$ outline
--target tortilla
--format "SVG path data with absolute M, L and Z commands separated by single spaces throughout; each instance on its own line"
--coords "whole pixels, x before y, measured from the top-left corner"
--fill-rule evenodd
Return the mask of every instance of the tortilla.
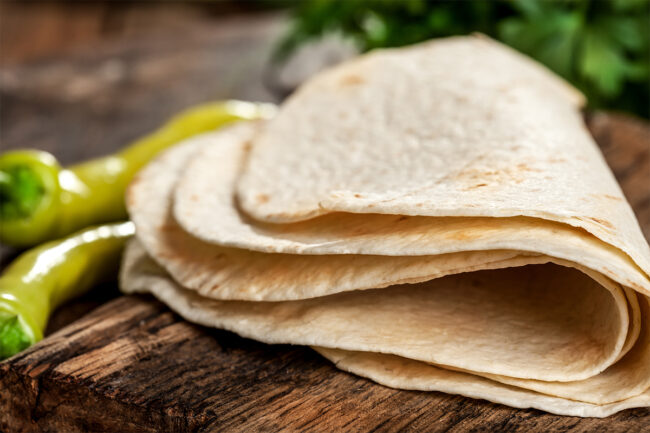
M 432 295 L 461 276 L 448 277 L 417 287 L 399 287 L 372 291 L 375 298 L 370 304 L 349 302 L 349 297 L 359 297 L 367 294 L 351 293 L 333 296 L 322 302 L 318 300 L 283 302 L 246 302 L 210 300 L 180 286 L 149 258 L 138 242 L 134 241 L 127 248 L 121 273 L 121 288 L 128 293 L 151 293 L 186 319 L 199 324 L 234 331 L 241 335 L 271 344 L 291 342 L 295 344 L 316 345 L 317 351 L 343 369 L 395 388 L 454 393 L 476 398 L 482 398 L 520 408 L 531 407 L 558 414 L 599 417 L 606 416 L 626 408 L 647 406 L 650 402 L 648 366 L 650 361 L 647 324 L 644 328 L 634 347 L 621 361 L 600 374 L 583 381 L 550 383 L 557 388 L 565 388 L 562 392 L 574 398 L 564 398 L 512 386 L 467 372 L 454 370 L 392 354 L 371 351 L 345 350 L 323 346 L 372 346 L 373 339 L 385 348 L 384 332 L 396 331 L 393 342 L 410 350 L 411 334 L 399 336 L 410 331 L 407 327 L 379 327 L 379 334 L 373 336 L 377 319 L 388 324 L 398 314 L 407 319 L 407 325 L 422 326 L 421 320 L 392 307 L 396 293 L 387 294 L 389 289 L 400 294 L 400 307 L 415 308 L 426 318 L 435 310 L 442 311 L 434 295 L 428 300 L 422 296 L 427 292 Z M 365 339 L 359 339 L 360 327 L 365 323 L 371 325 Z M 578 400 L 586 396 L 601 403 L 596 404 Z M 388 301 L 380 312 L 370 308 Z M 642 303 L 645 315 L 649 309 L 644 296 Z M 504 305 L 496 302 L 489 304 L 500 309 Z M 466 284 L 457 284 L 460 289 L 471 288 Z M 517 309 L 500 310 L 508 315 Z M 538 314 L 539 310 L 534 307 L 529 313 Z M 453 299 L 448 299 L 448 306 L 454 305 Z M 481 309 L 480 305 L 475 304 L 468 307 Z M 454 295 L 453 290 L 448 290 L 446 295 Z M 457 314 L 450 312 L 449 316 L 458 318 Z M 494 280 L 490 275 L 483 282 Z M 430 347 L 429 352 L 436 352 L 435 347 Z M 533 381 L 521 381 L 520 386 Z
M 566 266 L 581 267 L 560 258 L 509 250 L 471 250 L 427 256 L 315 255 L 267 254 L 209 244 L 189 235 L 180 228 L 171 215 L 174 186 L 187 168 L 191 168 L 195 161 L 208 161 L 205 150 L 218 151 L 230 146 L 245 147 L 239 133 L 250 125 L 241 124 L 222 131 L 201 136 L 169 150 L 141 172 L 129 191 L 129 209 L 138 229 L 138 236 L 149 248 L 156 260 L 163 264 L 184 286 L 197 289 L 204 296 L 220 299 L 270 300 L 299 299 L 364 288 L 381 287 L 405 281 L 424 281 L 450 274 L 554 261 Z M 641 321 L 636 296 L 620 288 L 615 302 L 620 308 L 629 305 L 628 320 L 602 334 L 618 333 L 619 338 L 608 338 L 610 342 L 617 340 L 607 358 L 601 355 L 591 358 L 590 371 L 584 369 L 571 377 L 565 365 L 571 361 L 563 357 L 557 358 L 554 376 L 531 376 L 530 371 L 553 370 L 541 354 L 548 352 L 548 348 L 535 354 L 520 347 L 498 348 L 507 356 L 514 351 L 522 354 L 519 373 L 509 364 L 507 370 L 508 376 L 501 375 L 506 371 L 478 371 L 487 359 L 479 360 L 471 366 L 454 363 L 460 356 L 455 351 L 443 358 L 431 358 L 426 361 L 445 364 L 447 368 L 463 368 L 488 377 L 498 375 L 501 382 L 514 381 L 513 374 L 538 379 L 523 385 L 533 388 L 548 385 L 548 380 L 570 380 L 583 379 L 599 371 L 597 358 L 602 366 L 611 365 L 625 355 L 636 342 Z M 520 227 L 516 218 L 490 219 L 504 224 L 486 232 L 511 238 L 523 249 L 537 244 L 537 249 L 553 247 L 561 251 L 574 240 L 584 238 L 587 242 L 575 244 L 572 251 L 564 252 L 584 262 L 592 249 L 596 253 L 594 260 L 598 261 L 598 253 L 615 251 L 588 234 L 554 223 L 558 227 L 548 232 L 536 230 L 536 225 L 524 218 L 525 225 Z M 466 218 L 454 232 L 467 234 L 476 231 L 478 235 L 452 240 L 461 249 L 470 240 L 489 240 L 480 231 L 485 225 L 471 225 Z M 614 395 L 627 397 L 645 387 L 644 382 L 631 381 L 627 387 L 618 387 Z M 247 330 L 218 323 L 218 326 L 267 342 L 268 331 L 259 331 L 250 335 Z M 327 345 L 325 341 L 305 342 L 281 334 L 275 342 Z M 595 312 L 583 306 L 577 309 L 586 313 L 587 323 L 594 317 L 613 317 L 613 313 Z M 214 168 L 220 172 L 236 162 L 228 160 L 228 151 L 221 152 L 221 164 Z M 592 387 L 583 392 L 582 399 L 600 401 Z M 426 346 L 459 348 L 456 341 L 438 342 Z M 498 339 L 479 343 L 493 352 L 502 340 Z M 613 264 L 624 255 L 613 253 L 600 258 Z M 592 273 L 592 278 L 603 286 L 611 285 L 605 278 Z M 573 354 L 580 344 L 575 341 L 571 344 L 564 343 Z M 553 395 L 569 392 L 569 399 L 574 396 L 561 385 Z M 544 366 L 533 367 L 530 359 L 540 359 Z M 603 340 L 592 340 L 593 347 L 602 346 Z M 250 318 L 240 319 L 235 323 L 250 323 Z M 578 301 L 569 300 L 569 304 L 573 310 Z M 576 353 L 585 354 L 590 351 L 584 347 Z M 637 268 L 632 266 L 626 270 L 632 274 Z M 216 215 L 222 223 L 227 216 Z M 367 307 L 367 300 L 361 298 L 360 303 Z M 532 335 L 518 339 L 531 341 Z M 551 323 L 561 324 L 561 320 L 553 319 Z M 349 350 L 358 350 L 359 346 L 351 346 Z M 544 279 L 544 284 L 552 284 L 551 280 Z M 269 318 L 278 314 L 268 311 Z M 397 340 L 409 341 L 404 335 Z M 173 306 L 176 301 L 168 299 L 168 303 Z M 538 329 L 533 335 L 544 335 Z M 341 348 L 336 342 L 330 348 Z M 610 326 L 617 321 L 607 319 Z M 405 272 L 415 272 L 405 277 Z M 322 303 L 322 297 L 314 300 Z
M 536 407 L 556 413 L 601 417 L 624 408 L 647 405 L 650 374 L 648 315 L 650 252 L 630 208 L 580 119 L 581 95 L 535 63 L 487 39 L 468 37 L 441 40 L 401 50 L 386 50 L 365 56 L 313 78 L 282 107 L 277 118 L 265 123 L 244 123 L 194 138 L 164 153 L 140 172 L 127 192 L 127 207 L 137 229 L 137 239 L 127 250 L 121 281 L 125 293 L 150 292 L 190 321 L 226 329 L 264 342 L 310 345 L 344 369 L 398 388 L 448 391 L 522 407 Z
M 306 255 L 267 254 L 240 249 L 223 247 L 206 243 L 185 233 L 171 215 L 173 187 L 181 173 L 185 170 L 187 162 L 201 147 L 224 144 L 219 139 L 227 137 L 236 138 L 239 125 L 216 133 L 202 135 L 177 146 L 164 153 L 139 173 L 128 190 L 127 204 L 131 217 L 137 228 L 137 236 L 153 258 L 167 269 L 183 286 L 197 290 L 204 296 L 219 299 L 261 301 L 300 299 L 322 296 L 343 291 L 383 287 L 397 283 L 422 281 L 457 272 L 465 272 L 469 269 L 485 269 L 509 266 L 512 259 L 536 264 L 539 254 L 505 250 L 473 251 L 427 256 L 401 256 L 397 257 L 364 255 L 345 256 L 341 255 L 314 256 Z M 217 221 L 224 221 L 226 216 L 216 215 Z M 580 249 L 586 245 L 580 243 L 573 248 Z M 229 164 L 224 154 L 224 164 Z
M 334 213 L 298 223 L 279 225 L 259 222 L 251 219 L 241 212 L 233 199 L 232 194 L 250 142 L 260 125 L 251 123 L 243 123 L 196 139 L 201 143 L 181 145 L 194 148 L 190 150 L 173 150 L 149 168 L 132 187 L 130 193 L 131 214 L 138 220 L 142 217 L 141 237 L 153 257 L 160 261 L 159 255 L 169 258 L 165 263 L 177 280 L 187 286 L 197 288 L 173 271 L 186 265 L 176 266 L 170 263 L 175 251 L 189 250 L 192 263 L 198 263 L 206 254 L 191 253 L 198 248 L 193 240 L 179 239 L 185 237 L 182 230 L 172 239 L 155 229 L 162 225 L 176 227 L 176 222 L 193 237 L 217 245 L 252 251 L 309 255 L 385 255 L 405 257 L 474 251 L 508 249 L 546 255 L 579 263 L 634 289 L 650 294 L 650 280 L 625 254 L 586 232 L 555 222 L 527 217 L 492 218 L 486 217 L 427 217 L 373 214 Z M 373 263 L 381 269 L 389 270 L 386 258 L 373 258 L 367 265 L 363 257 L 332 257 L 329 261 L 310 259 L 318 269 L 325 271 L 326 262 L 339 270 L 349 268 L 366 272 Z M 286 274 L 285 291 L 294 282 L 302 281 L 296 275 Z M 395 259 L 395 266 L 404 270 L 405 262 Z M 403 280 L 392 269 L 394 283 Z M 365 287 L 381 287 L 384 282 L 375 282 Z M 289 299 L 274 289 L 278 300 Z M 329 283 L 330 293 L 336 292 L 336 286 Z M 162 245 L 165 239 L 176 245 Z M 253 274 L 259 276 L 260 270 L 255 268 Z M 173 206 L 173 217 L 168 215 Z M 305 258 L 295 257 L 303 263 Z
M 485 37 L 449 37 L 401 49 L 378 50 L 324 72 L 309 80 L 283 104 L 275 118 L 256 137 L 236 191 L 242 209 L 256 220 L 279 223 L 294 222 L 337 211 L 366 214 L 379 213 L 396 215 L 509 217 L 521 215 L 555 221 L 582 228 L 629 255 L 646 274 L 650 274 L 650 251 L 631 209 L 582 120 L 579 109 L 582 99 L 555 75 L 515 51 Z

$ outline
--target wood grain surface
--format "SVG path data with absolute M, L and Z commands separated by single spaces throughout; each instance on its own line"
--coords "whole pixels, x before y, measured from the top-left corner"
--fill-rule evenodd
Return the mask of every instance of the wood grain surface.
M 481 431 L 618 432 L 647 430 L 650 425 L 650 409 L 631 409 L 604 419 L 585 419 L 550 415 L 536 410 L 517 410 L 484 401 L 443 394 L 393 390 L 340 371 L 308 348 L 264 345 L 227 332 L 204 328 L 185 322 L 151 297 L 120 296 L 111 284 L 62 309 L 53 319 L 51 330 L 60 329 L 35 346 L 0 365 L 0 432 L 117 431 L 121 432 L 186 431 Z M 186 105 L 221 97 L 274 100 L 260 83 L 270 44 L 284 24 L 277 15 L 255 15 L 194 24 L 173 35 L 156 33 L 136 39 L 117 39 L 60 57 L 0 68 L 0 93 L 3 105 L 0 115 L 3 147 L 37 147 L 51 150 L 67 163 L 110 151 L 160 123 L 164 118 Z M 622 115 L 599 113 L 588 116 L 588 123 L 637 214 L 646 238 L 650 239 L 650 126 L 645 122 Z M 108 302 L 79 319 L 89 309 Z

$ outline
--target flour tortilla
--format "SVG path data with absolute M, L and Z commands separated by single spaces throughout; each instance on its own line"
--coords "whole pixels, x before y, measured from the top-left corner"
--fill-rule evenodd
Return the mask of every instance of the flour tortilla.
M 334 363 L 338 368 L 370 379 L 385 386 L 400 389 L 423 391 L 439 391 L 479 399 L 483 399 L 517 408 L 534 408 L 560 415 L 588 417 L 605 417 L 626 409 L 650 406 L 650 394 L 647 390 L 641 394 L 622 400 L 606 404 L 598 405 L 546 395 L 508 386 L 471 374 L 444 369 L 436 366 L 391 355 L 365 352 L 357 352 L 335 349 L 315 348 L 319 353 Z M 617 387 L 610 383 L 610 389 Z
M 397 215 L 510 217 L 521 215 L 559 222 L 584 229 L 629 255 L 647 276 L 650 272 L 650 250 L 628 203 L 584 125 L 579 109 L 582 99 L 577 92 L 541 66 L 505 46 L 482 36 L 444 38 L 406 48 L 379 50 L 319 74 L 305 84 L 282 105 L 277 116 L 256 136 L 237 190 L 242 209 L 256 220 L 279 223 L 296 222 L 332 212 L 377 213 Z
M 171 275 L 185 287 L 194 289 L 204 296 L 227 300 L 272 301 L 311 298 L 344 291 L 383 287 L 397 283 L 422 281 L 453 273 L 510 266 L 513 259 L 523 264 L 549 261 L 539 254 L 504 249 L 488 251 L 478 250 L 428 256 L 403 256 L 397 257 L 362 255 L 347 256 L 337 255 L 318 256 L 304 255 L 269 254 L 208 244 L 187 234 L 176 222 L 171 214 L 173 188 L 179 176 L 186 168 L 187 161 L 202 147 L 213 144 L 214 138 L 229 134 L 233 129 L 228 129 L 221 132 L 202 135 L 177 146 L 164 153 L 140 172 L 128 190 L 127 207 L 137 230 L 137 236 L 154 259 L 166 268 Z M 587 246 L 588 242 L 573 245 L 576 253 Z M 216 221 L 223 222 L 226 216 L 216 215 Z
M 141 230 L 150 232 L 162 224 L 161 216 L 166 214 L 173 194 L 173 217 L 183 229 L 194 237 L 216 245 L 263 252 L 309 255 L 323 254 L 332 255 L 348 254 L 406 256 L 431 255 L 483 250 L 509 249 L 547 255 L 573 261 L 600 272 L 628 287 L 650 294 L 650 279 L 622 252 L 587 233 L 564 224 L 527 217 L 494 218 L 486 217 L 427 217 L 392 215 L 336 213 L 298 223 L 278 225 L 258 222 L 246 217 L 236 206 L 232 193 L 250 142 L 260 125 L 253 123 L 240 124 L 199 138 L 200 144 L 187 144 L 196 149 L 173 151 L 149 170 L 132 188 L 131 214 L 137 218 L 141 215 L 146 219 Z M 362 271 L 373 264 L 357 263 L 367 258 L 336 258 L 329 262 L 337 269 L 348 268 L 355 260 Z M 384 258 L 372 258 L 373 262 L 382 269 L 392 269 Z M 154 232 L 146 238 L 158 243 L 163 235 Z M 185 286 L 189 283 L 172 270 L 172 274 Z M 403 259 L 394 259 L 395 267 L 404 268 Z M 290 299 L 273 288 L 278 300 Z M 365 287 L 382 287 L 386 282 L 376 282 Z M 408 277 L 395 275 L 394 283 Z M 296 280 L 294 275 L 288 275 L 288 284 Z M 155 250 L 163 247 L 150 248 L 151 254 L 157 258 Z M 330 285 L 331 294 L 337 291 L 336 285 Z M 320 264 L 326 260 L 307 259 Z M 177 250 L 183 246 L 165 248 Z
M 128 293 L 152 293 L 188 320 L 204 325 L 231 330 L 243 336 L 269 343 L 287 343 L 319 346 L 317 350 L 340 368 L 396 388 L 449 392 L 506 404 L 516 407 L 532 407 L 563 415 L 605 416 L 629 407 L 647 406 L 650 402 L 650 395 L 647 391 L 649 358 L 647 325 L 643 325 L 640 337 L 631 351 L 618 363 L 601 373 L 583 381 L 550 384 L 557 392 L 570 396 L 564 398 L 525 389 L 532 381 L 523 380 L 515 387 L 492 380 L 467 372 L 457 371 L 391 354 L 374 352 L 373 341 L 380 341 L 380 347 L 395 345 L 409 351 L 425 333 L 415 332 L 416 339 L 411 339 L 413 327 L 436 324 L 430 317 L 445 313 L 441 305 L 448 307 L 459 304 L 452 298 L 470 294 L 460 294 L 451 287 L 481 295 L 481 291 L 462 281 L 473 277 L 468 274 L 443 278 L 424 285 L 376 290 L 364 293 L 347 293 L 316 300 L 272 303 L 219 301 L 204 298 L 193 291 L 182 288 L 148 257 L 137 241 L 133 241 L 127 248 L 121 274 L 121 288 Z M 548 302 L 553 295 L 532 286 L 527 296 L 511 296 L 518 292 L 524 294 L 516 285 L 502 291 L 504 287 L 492 283 L 497 280 L 493 275 L 473 275 L 483 283 L 490 285 L 499 301 L 485 295 L 481 300 L 487 303 L 465 305 L 465 311 L 448 311 L 447 319 L 462 321 L 467 326 L 481 325 L 471 316 L 487 318 L 482 309 L 496 307 L 494 313 L 508 316 L 492 323 L 497 334 L 512 320 L 538 316 L 545 309 L 529 304 L 528 309 L 504 308 L 502 301 L 528 304 L 532 293 L 542 295 L 535 302 Z M 595 293 L 602 290 L 577 271 L 552 265 L 542 265 L 535 272 L 555 273 L 586 283 L 582 288 Z M 564 291 L 568 302 L 578 302 L 578 312 L 585 306 L 584 296 L 574 292 L 582 284 L 573 284 Z M 499 280 L 517 279 L 526 276 L 531 269 L 521 268 L 490 272 L 505 273 Z M 377 323 L 393 323 L 397 319 L 403 327 L 376 327 Z M 643 314 L 647 315 L 647 300 L 642 297 Z M 467 329 L 459 333 L 459 338 L 472 335 Z M 555 330 L 561 333 L 572 326 L 558 326 Z M 356 346 L 372 350 L 340 350 Z M 601 402 L 597 404 L 579 401 L 584 398 Z M 513 335 L 506 331 L 505 346 Z M 456 324 L 449 324 L 449 330 L 459 330 Z M 561 322 L 565 312 L 556 311 Z M 519 343 L 530 343 L 530 335 Z M 576 348 L 575 356 L 580 357 L 580 349 Z M 512 358 L 500 360 L 512 364 Z M 465 356 L 475 356 L 477 351 L 473 351 Z M 541 336 L 540 343 L 549 344 Z M 411 314 L 403 314 L 407 308 Z
M 523 354 L 519 370 L 494 361 L 487 367 L 485 359 L 477 359 L 467 366 L 458 352 L 432 354 L 410 353 L 412 357 L 474 371 L 530 379 L 564 381 L 584 379 L 598 373 L 619 359 L 633 344 L 638 334 L 638 307 L 633 307 L 635 297 L 626 295 L 629 289 L 613 283 L 605 276 L 587 269 L 581 262 L 588 263 L 595 269 L 615 267 L 618 259 L 623 267 L 625 256 L 601 245 L 592 236 L 558 224 L 564 231 L 547 230 L 535 221 L 519 223 L 517 219 L 489 219 L 502 225 L 486 231 L 485 224 L 465 224 L 459 229 L 463 236 L 446 237 L 454 230 L 429 231 L 427 242 L 438 248 L 432 256 L 307 255 L 269 254 L 208 244 L 189 235 L 180 228 L 171 215 L 173 188 L 190 159 L 203 158 L 202 148 L 213 146 L 220 148 L 229 141 L 223 137 L 237 138 L 240 125 L 227 130 L 198 137 L 168 151 L 142 171 L 129 190 L 127 205 L 137 229 L 137 236 L 151 256 L 167 270 L 182 286 L 196 290 L 203 296 L 224 300 L 273 301 L 312 298 L 318 303 L 326 295 L 342 292 L 383 287 L 406 282 L 412 283 L 430 280 L 452 274 L 551 262 L 583 270 L 591 276 L 595 284 L 611 291 L 618 313 L 590 310 L 596 319 L 607 325 L 604 340 L 590 339 L 590 344 L 575 352 L 582 343 L 574 341 L 569 352 L 557 352 L 556 365 L 549 364 L 547 350 L 540 353 L 517 346 L 509 349 L 498 347 L 500 340 L 485 341 L 477 345 L 512 356 L 512 351 Z M 451 334 L 430 347 L 448 346 L 459 349 Z M 570 353 L 580 353 L 582 364 L 571 357 Z M 454 252 L 444 253 L 445 244 L 455 247 Z M 541 339 L 552 341 L 555 336 L 538 334 Z M 223 152 L 224 167 L 228 165 L 228 152 Z M 534 367 L 531 359 L 537 359 L 545 364 Z M 553 285 L 552 278 L 546 277 L 542 282 Z M 627 272 L 632 275 L 636 268 L 632 267 Z M 216 215 L 218 221 L 224 221 L 221 215 Z M 603 341 L 608 343 L 603 351 Z
M 278 118 L 266 124 L 242 124 L 193 139 L 163 154 L 141 172 L 129 190 L 127 204 L 139 238 L 126 253 L 122 285 L 124 292 L 151 292 L 189 320 L 226 329 L 266 342 L 312 345 L 340 366 L 391 386 L 413 389 L 438 389 L 561 413 L 601 416 L 623 408 L 647 404 L 650 381 L 647 297 L 650 292 L 649 251 L 630 209 L 581 122 L 578 94 L 546 71 L 493 42 L 474 38 L 454 38 L 397 52 L 376 53 L 317 77 L 283 107 Z M 350 110 L 323 110 L 324 102 L 349 103 Z M 280 135 L 293 121 L 297 130 L 282 143 Z M 466 68 L 481 65 L 488 69 L 479 74 Z M 414 371 L 423 375 L 419 384 L 408 375 Z M 462 60 L 446 59 L 452 51 Z M 411 106 L 405 95 L 416 95 Z M 279 214 L 272 207 L 287 205 Z M 433 68 L 425 78 L 422 69 Z
M 503 223 L 486 231 L 490 236 L 480 233 L 487 226 L 465 219 L 465 225 L 449 232 L 466 235 L 450 237 L 461 248 L 460 252 L 425 256 L 307 255 L 269 254 L 209 244 L 189 235 L 180 228 L 171 215 L 173 188 L 190 160 L 203 157 L 206 148 L 218 148 L 231 141 L 222 139 L 242 126 L 236 126 L 231 129 L 199 137 L 168 151 L 142 171 L 130 189 L 129 208 L 138 228 L 138 236 L 183 286 L 198 289 L 202 295 L 219 299 L 273 300 L 307 298 L 363 288 L 369 289 L 406 281 L 417 282 L 455 273 L 554 261 L 567 266 L 580 267 L 580 265 L 540 254 L 516 250 L 461 250 L 475 240 L 494 242 L 502 235 L 519 243 L 520 248 L 536 249 L 553 248 L 584 261 L 593 253 L 591 260 L 611 260 L 610 267 L 625 256 L 590 235 L 560 224 L 549 232 L 537 231 L 538 221 L 525 218 L 486 219 Z M 590 403 L 608 404 L 610 398 L 627 399 L 647 388 L 644 370 L 635 369 L 637 376 L 627 376 L 628 383 L 611 392 L 607 387 L 608 380 L 596 374 L 623 357 L 637 341 L 641 319 L 635 295 L 628 289 L 620 288 L 614 302 L 620 308 L 628 307 L 627 324 L 610 311 L 593 311 L 569 299 L 570 306 L 586 313 L 587 322 L 596 318 L 611 327 L 600 336 L 611 336 L 592 345 L 597 348 L 604 340 L 610 343 L 609 353 L 590 357 L 590 350 L 580 344 L 567 344 L 570 353 L 577 353 L 590 365 L 576 366 L 565 354 L 556 358 L 555 368 L 545 357 L 548 348 L 536 353 L 518 346 L 504 347 L 499 340 L 483 341 L 477 346 L 488 348 L 488 353 L 519 354 L 519 370 L 511 364 L 495 362 L 501 370 L 492 370 L 486 357 L 475 359 L 469 364 L 456 363 L 463 356 L 453 350 L 467 350 L 453 339 L 425 345 L 425 347 L 451 347 L 452 353 L 437 353 L 433 356 L 404 352 L 411 358 L 421 358 L 455 369 L 466 369 L 504 383 L 515 383 L 518 387 L 540 390 L 574 400 L 577 395 Z M 269 337 L 267 328 L 251 333 L 226 324 L 211 323 L 263 341 L 326 345 L 327 341 L 295 339 L 282 333 L 273 340 L 264 340 Z M 589 385 L 575 389 L 548 380 L 576 380 L 594 375 Z M 588 271 L 593 279 L 604 287 L 612 284 L 605 276 Z M 387 346 L 376 341 L 369 350 L 385 351 Z M 551 341 L 555 338 L 535 331 L 538 339 Z M 245 316 L 236 318 L 235 323 L 247 323 L 251 320 Z M 617 363 L 608 369 L 619 368 L 626 370 L 625 363 Z M 358 350 L 360 345 L 342 346 L 350 350 Z M 536 341 L 531 334 L 521 341 Z M 339 341 L 335 341 L 332 348 L 340 349 Z M 278 313 L 261 311 L 273 317 Z M 210 301 L 199 297 L 207 306 Z M 397 340 L 409 341 L 402 335 Z M 627 272 L 638 269 L 632 265 Z M 173 308 L 176 301 L 168 299 Z M 544 280 L 545 284 L 552 284 L 552 280 Z M 531 359 L 542 361 L 536 365 Z M 563 323 L 553 318 L 552 323 Z M 309 335 L 314 329 L 305 329 Z M 609 252 L 610 256 L 599 255 Z
M 187 172 L 188 161 L 206 158 L 203 149 L 224 149 L 220 163 L 215 166 L 216 173 L 237 162 L 229 160 L 228 145 L 244 146 L 236 140 L 243 124 L 232 128 L 194 138 L 164 153 L 139 174 L 129 189 L 127 204 L 141 241 L 153 258 L 164 266 L 183 286 L 199 290 L 202 295 L 222 299 L 251 300 L 285 300 L 315 297 L 344 291 L 381 287 L 402 282 L 424 281 L 451 273 L 491 268 L 514 256 L 548 256 L 572 262 L 600 272 L 627 287 L 649 291 L 647 280 L 627 257 L 588 234 L 560 224 L 527 218 L 445 218 L 438 219 L 424 218 L 410 225 L 410 220 L 402 221 L 404 229 L 377 235 L 374 245 L 392 241 L 396 244 L 416 245 L 419 238 L 426 246 L 427 256 L 328 255 L 324 256 L 272 254 L 262 254 L 249 250 L 211 245 L 187 234 L 177 223 L 171 214 L 174 185 L 183 172 Z M 252 228 L 238 218 L 236 209 L 231 206 L 212 216 L 215 226 L 225 226 L 233 236 L 250 234 Z M 320 231 L 329 228 L 341 231 L 341 244 L 357 242 L 364 247 L 373 248 L 372 235 L 350 240 L 344 236 L 348 230 L 342 217 L 337 224 L 326 224 Z M 258 238 L 274 240 L 261 230 L 257 230 Z M 195 208 L 201 208 L 199 200 Z

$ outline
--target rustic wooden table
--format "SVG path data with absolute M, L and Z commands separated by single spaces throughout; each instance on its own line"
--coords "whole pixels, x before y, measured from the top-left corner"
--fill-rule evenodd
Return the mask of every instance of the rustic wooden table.
M 150 297 L 120 296 L 113 283 L 56 312 L 47 339 L 0 365 L 0 431 L 255 431 L 295 430 L 306 431 L 399 431 L 641 431 L 650 427 L 650 409 L 628 410 L 603 420 L 553 416 L 536 410 L 516 410 L 501 405 L 444 394 L 393 390 L 340 371 L 308 348 L 263 345 L 226 332 L 199 327 L 185 322 Z M 180 108 L 209 99 L 235 97 L 244 99 L 275 100 L 260 83 L 271 43 L 283 28 L 284 20 L 276 14 L 259 14 L 206 20 L 175 15 L 173 31 L 142 33 L 135 39 L 128 35 L 94 43 L 92 49 L 80 49 L 48 59 L 2 66 L 0 75 L 2 150 L 14 147 L 36 147 L 51 151 L 67 163 L 109 152 L 151 129 Z M 650 238 L 650 125 L 625 116 L 600 113 L 588 117 L 588 122 L 641 222 L 646 238 Z M 5 263 L 13 252 L 4 250 Z

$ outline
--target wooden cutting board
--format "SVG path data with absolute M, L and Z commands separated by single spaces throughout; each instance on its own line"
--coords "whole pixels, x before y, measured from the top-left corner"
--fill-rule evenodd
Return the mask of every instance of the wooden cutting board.
M 605 419 L 584 419 L 551 415 L 535 410 L 518 410 L 488 402 L 434 392 L 414 392 L 390 389 L 336 369 L 327 361 L 308 348 L 264 345 L 224 331 L 207 329 L 185 322 L 151 297 L 122 296 L 100 307 L 21 354 L 0 364 L 0 430 L 5 431 L 108 431 L 133 432 L 166 431 L 267 431 L 288 430 L 311 431 L 391 431 L 402 430 L 463 431 L 471 429 L 521 431 L 638 431 L 650 428 L 650 409 L 628 410 Z M 647 238 L 650 231 L 650 127 L 645 123 L 621 116 L 598 114 L 589 119 L 589 124 L 642 224 Z

